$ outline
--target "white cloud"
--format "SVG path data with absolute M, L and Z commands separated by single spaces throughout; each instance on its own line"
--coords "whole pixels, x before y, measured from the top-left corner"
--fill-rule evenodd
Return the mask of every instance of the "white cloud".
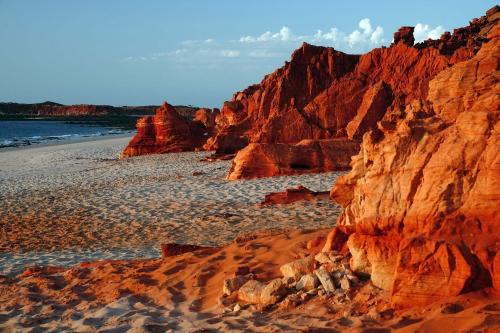
M 240 43 L 270 43 L 278 41 L 292 43 L 297 47 L 299 42 L 306 41 L 306 42 L 330 45 L 340 50 L 361 52 L 366 51 L 374 47 L 381 46 L 384 42 L 384 29 L 380 26 L 376 26 L 374 29 L 369 18 L 364 18 L 358 22 L 359 30 L 357 29 L 349 33 L 344 32 L 335 27 L 326 32 L 319 30 L 313 35 L 298 36 L 293 34 L 291 29 L 284 25 L 279 32 L 275 32 L 267 31 L 258 36 L 253 36 L 249 35 L 241 37 L 239 40 Z
M 330 44 L 335 48 L 344 51 L 353 52 L 351 51 L 360 52 L 365 52 L 374 47 L 377 47 L 383 45 L 385 41 L 384 34 L 384 29 L 380 26 L 376 26 L 374 30 L 370 20 L 371 19 L 366 18 L 359 21 L 358 26 L 360 30 L 356 29 L 349 33 L 344 32 L 334 27 L 327 32 L 323 32 L 322 30 L 318 30 L 316 34 L 312 36 L 311 41 L 317 43 Z
M 259 36 L 255 37 L 250 35 L 242 37 L 238 40 L 242 43 L 254 43 L 258 42 L 279 41 L 290 41 L 296 39 L 293 35 L 291 30 L 289 27 L 283 26 L 278 33 L 274 33 L 267 31 Z
M 258 65 L 271 64 L 277 64 L 289 58 L 291 53 L 303 42 L 319 45 L 331 46 L 340 51 L 351 53 L 363 53 L 387 43 L 390 39 L 386 38 L 384 30 L 381 26 L 372 24 L 370 18 L 363 18 L 358 23 L 356 28 L 351 31 L 343 31 L 336 27 L 332 27 L 327 30 L 318 30 L 314 33 L 302 35 L 294 34 L 291 28 L 283 25 L 277 32 L 267 31 L 259 35 L 247 35 L 235 40 L 231 39 L 221 40 L 213 38 L 186 40 L 179 43 L 178 48 L 155 53 L 148 56 L 128 57 L 120 60 L 124 62 L 164 61 L 172 63 L 187 65 L 217 65 L 227 64 L 229 60 L 233 63 Z M 432 27 L 427 24 L 418 23 L 415 27 L 415 38 L 417 42 L 430 38 L 437 38 L 445 31 L 442 26 Z
M 366 18 L 365 18 L 361 20 L 360 21 L 358 24 L 359 27 L 363 30 L 364 34 L 371 34 L 373 30 L 372 29 L 370 19 Z
M 428 24 L 418 23 L 415 27 L 414 33 L 414 37 L 416 42 L 421 42 L 426 40 L 430 38 L 433 39 L 438 39 L 445 31 L 445 29 L 440 25 L 432 29 L 431 28 Z

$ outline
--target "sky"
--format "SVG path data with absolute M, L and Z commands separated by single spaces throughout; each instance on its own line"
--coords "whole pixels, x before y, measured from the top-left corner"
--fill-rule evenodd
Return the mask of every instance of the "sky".
M 429 38 L 438 38 L 442 32 L 467 25 L 470 19 L 481 16 L 497 2 L 487 0 L 398 1 L 270 0 L 142 0 L 31 0 L 0 0 L 0 101 L 27 103 L 51 101 L 67 104 L 158 105 L 165 100 L 172 104 L 219 107 L 235 93 L 254 83 L 260 82 L 264 76 L 282 65 L 303 42 L 333 47 L 346 53 L 364 53 L 375 47 L 391 44 L 393 33 L 402 25 L 415 26 L 415 39 L 419 41 Z

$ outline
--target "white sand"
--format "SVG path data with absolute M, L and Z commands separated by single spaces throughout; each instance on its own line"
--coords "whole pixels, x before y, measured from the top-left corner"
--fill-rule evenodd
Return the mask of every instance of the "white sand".
M 340 210 L 339 206 L 327 201 L 309 202 L 262 208 L 257 205 L 267 193 L 302 185 L 314 190 L 329 190 L 339 174 L 333 173 L 239 181 L 228 181 L 224 179 L 230 167 L 230 160 L 211 163 L 198 161 L 208 153 L 189 153 L 143 156 L 119 161 L 118 155 L 130 138 L 113 138 L 102 140 L 0 152 L 0 274 L 13 274 L 32 264 L 47 265 L 71 265 L 81 261 L 109 258 L 122 259 L 159 256 L 160 242 L 177 242 L 204 245 L 221 245 L 230 242 L 239 234 L 267 228 L 304 228 L 313 229 L 333 225 Z M 192 175 L 195 171 L 205 173 L 198 176 Z

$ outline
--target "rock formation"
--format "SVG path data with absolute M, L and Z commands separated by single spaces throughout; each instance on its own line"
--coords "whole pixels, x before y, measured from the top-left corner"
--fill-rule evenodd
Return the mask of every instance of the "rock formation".
M 290 144 L 252 143 L 240 151 L 236 156 L 229 174 L 227 178 L 231 180 L 245 178 L 267 177 L 274 176 L 307 173 L 313 173 L 338 170 L 348 170 L 350 167 L 350 162 L 351 156 L 357 153 L 359 149 L 359 144 L 351 140 L 339 138 L 340 139 L 322 140 L 305 140 L 293 145 Z
M 189 120 L 179 115 L 175 108 L 166 102 L 156 110 L 156 115 L 141 118 L 137 123 L 137 135 L 130 142 L 122 153 L 122 157 L 128 157 L 147 154 L 167 153 L 172 152 L 192 151 L 201 148 L 213 129 L 206 126 L 212 124 L 211 114 L 206 110 L 200 109 L 196 114 L 196 120 Z
M 351 267 L 355 271 L 371 275 L 372 282 L 377 286 L 390 291 L 394 305 L 400 307 L 429 303 L 443 297 L 453 296 L 464 292 L 492 286 L 499 290 L 500 204 L 500 89 L 499 76 L 500 46 L 499 7 L 496 6 L 483 17 L 472 21 L 469 27 L 455 30 L 454 34 L 445 36 L 443 44 L 444 55 L 433 49 L 408 49 L 407 52 L 427 52 L 436 53 L 432 63 L 440 68 L 448 60 L 447 65 L 422 86 L 419 81 L 416 92 L 405 97 L 405 107 L 397 121 L 387 119 L 387 113 L 374 130 L 364 134 L 359 154 L 352 159 L 352 171 L 338 180 L 330 196 L 345 207 L 338 223 L 341 229 L 349 235 L 347 243 L 352 256 Z M 408 44 L 411 39 L 400 30 L 401 41 Z M 409 48 L 406 44 L 399 42 L 395 48 Z M 449 53 L 454 45 L 464 45 L 454 51 Z M 457 57 L 470 59 L 460 62 Z
M 264 201 L 260 202 L 262 206 L 281 204 L 290 204 L 299 201 L 308 201 L 317 200 L 321 198 L 328 198 L 329 192 L 318 192 L 312 191 L 307 188 L 303 186 L 299 186 L 296 188 L 287 189 L 283 192 L 274 192 L 266 195 Z
M 305 44 L 292 55 L 291 62 L 267 77 L 259 84 L 234 95 L 233 100 L 225 105 L 220 116 L 230 115 L 230 120 L 220 120 L 222 126 L 208 148 L 221 149 L 227 151 L 240 149 L 247 141 L 252 143 L 237 154 L 229 179 L 260 177 L 303 172 L 316 172 L 346 168 L 337 159 L 338 154 L 323 156 L 330 168 L 319 165 L 301 170 L 288 167 L 283 168 L 280 164 L 289 150 L 294 150 L 297 155 L 307 155 L 307 151 L 300 152 L 301 145 L 296 144 L 302 140 L 322 140 L 323 144 L 328 140 L 341 138 L 357 143 L 368 130 L 376 128 L 377 122 L 382 120 L 386 126 L 393 126 L 396 121 L 403 116 L 406 106 L 415 99 L 427 98 L 429 81 L 446 68 L 473 56 L 484 40 L 484 28 L 490 24 L 487 19 L 473 20 L 468 27 L 455 30 L 453 34 L 444 34 L 441 39 L 414 45 L 413 28 L 405 26 L 396 32 L 393 45 L 388 48 L 382 47 L 360 56 L 350 56 L 329 48 L 315 47 Z M 301 80 L 301 84 L 296 84 L 294 80 Z
M 459 62 L 469 59 L 475 55 L 485 40 L 485 33 L 497 13 L 490 12 L 487 17 L 471 21 L 470 25 L 444 34 L 440 39 L 414 44 L 413 27 L 403 27 L 395 33 L 394 42 L 390 47 L 377 48 L 364 55 L 349 55 L 327 47 L 313 46 L 305 43 L 292 54 L 291 60 L 273 73 L 266 76 L 261 82 L 235 94 L 231 101 L 225 102 L 221 110 L 209 115 L 200 110 L 197 119 L 213 130 L 199 148 L 215 150 L 218 157 L 238 153 L 228 179 L 261 177 L 308 172 L 317 172 L 344 169 L 348 168 L 349 158 L 358 152 L 357 147 L 364 133 L 376 127 L 379 120 L 388 128 L 393 127 L 398 119 L 403 118 L 406 107 L 414 100 L 427 100 L 429 83 L 438 73 Z M 160 148 L 162 140 L 156 140 L 158 152 L 178 151 Z M 166 145 L 175 145 L 171 139 Z M 311 160 L 303 156 L 314 155 Z

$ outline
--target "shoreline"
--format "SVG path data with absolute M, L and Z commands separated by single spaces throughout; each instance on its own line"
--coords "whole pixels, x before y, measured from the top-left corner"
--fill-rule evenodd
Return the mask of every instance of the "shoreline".
M 130 139 L 135 135 L 135 131 L 131 131 L 131 132 L 115 134 L 108 134 L 96 136 L 89 136 L 73 137 L 66 139 L 54 140 L 37 143 L 29 145 L 18 146 L 14 147 L 4 147 L 0 148 L 0 154 L 4 152 L 8 152 L 21 150 L 25 150 L 49 147 L 82 143 L 106 140 L 115 139 L 129 138 Z

